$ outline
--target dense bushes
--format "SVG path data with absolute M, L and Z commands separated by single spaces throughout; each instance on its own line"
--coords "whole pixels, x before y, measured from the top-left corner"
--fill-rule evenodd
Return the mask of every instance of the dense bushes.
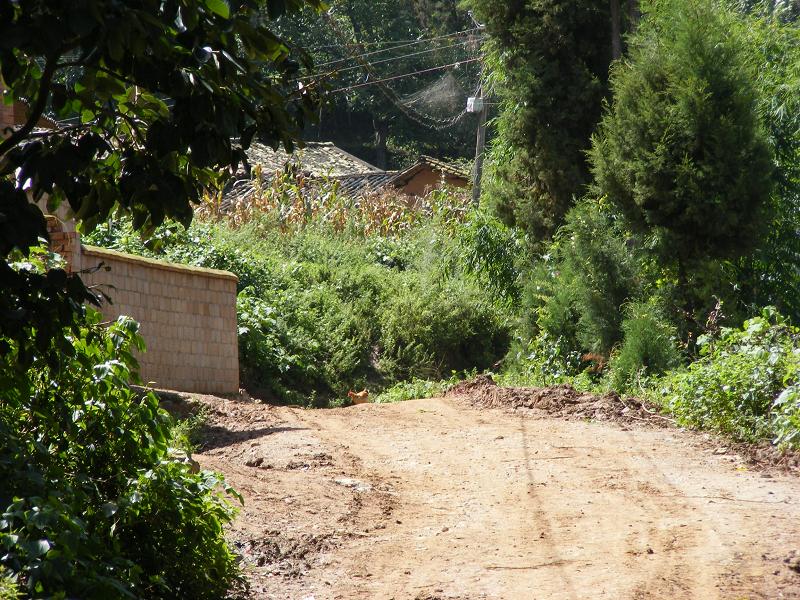
M 508 323 L 504 322 L 502 314 L 493 306 L 484 293 L 464 281 L 448 282 L 441 286 L 422 280 L 403 285 L 385 306 L 381 316 L 380 344 L 382 351 L 380 368 L 395 379 L 405 379 L 413 377 L 441 377 L 453 370 L 486 369 L 506 353 L 508 345 Z
M 136 323 L 125 317 L 108 326 L 100 325 L 100 313 L 90 313 L 77 334 L 69 334 L 74 352 L 55 364 L 38 355 L 24 371 L 17 366 L 14 346 L 0 361 L 0 482 L 0 576 L 4 567 L 14 574 L 19 588 L 27 597 L 134 598 L 222 598 L 238 578 L 237 564 L 222 535 L 222 525 L 232 519 L 232 508 L 222 496 L 223 482 L 211 473 L 194 473 L 172 449 L 171 421 L 152 394 L 138 394 L 128 384 L 136 379 L 133 352 L 142 347 Z
M 658 387 L 658 399 L 682 424 L 703 428 L 709 428 L 731 435 L 739 440 L 752 441 L 768 438 L 779 444 L 800 446 L 800 395 L 798 391 L 800 368 L 800 329 L 792 326 L 773 310 L 766 310 L 762 315 L 746 321 L 741 329 L 723 329 L 719 335 L 706 337 L 701 340 L 701 358 L 687 368 L 666 377 Z
M 417 222 L 390 235 L 366 234 L 327 220 L 327 210 L 309 220 L 281 227 L 269 206 L 266 213 L 249 213 L 247 224 L 231 225 L 228 220 L 195 223 L 188 231 L 172 225 L 156 231 L 156 245 L 145 246 L 125 222 L 99 228 L 87 241 L 122 250 L 189 264 L 231 270 L 241 278 L 238 300 L 240 359 L 243 383 L 254 393 L 262 393 L 284 402 L 322 405 L 336 398 L 343 398 L 349 388 L 370 387 L 373 391 L 407 378 L 448 376 L 453 370 L 486 369 L 506 354 L 512 325 L 510 299 L 518 293 L 517 256 L 522 247 L 504 225 L 479 213 L 467 217 L 464 226 L 446 216 L 453 212 L 442 210 L 421 219 L 396 218 L 397 222 Z M 353 214 L 350 224 L 362 222 Z
M 798 127 L 800 32 L 796 24 L 734 12 L 729 4 L 707 0 L 668 0 L 643 3 L 645 14 L 638 32 L 629 39 L 631 53 L 612 68 L 612 99 L 593 141 L 590 158 L 595 178 L 594 195 L 579 202 L 567 214 L 565 222 L 524 275 L 521 322 L 501 380 L 510 383 L 552 384 L 567 380 L 576 385 L 636 393 L 661 390 L 664 409 L 675 413 L 683 424 L 713 429 L 746 440 L 772 439 L 784 445 L 800 445 L 797 372 L 797 332 L 774 313 L 747 321 L 743 330 L 719 328 L 739 324 L 762 305 L 775 304 L 796 320 L 798 301 L 798 200 L 800 193 L 800 131 Z

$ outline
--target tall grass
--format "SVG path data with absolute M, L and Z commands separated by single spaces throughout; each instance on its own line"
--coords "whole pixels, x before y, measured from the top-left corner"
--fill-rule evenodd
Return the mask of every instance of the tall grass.
M 156 243 L 145 245 L 123 221 L 98 229 L 88 240 L 93 243 L 175 262 L 229 270 L 239 276 L 238 308 L 241 380 L 251 392 L 276 401 L 322 406 L 344 399 L 348 390 L 367 387 L 374 393 L 415 377 L 436 380 L 458 371 L 489 368 L 506 354 L 514 321 L 511 301 L 519 275 L 513 264 L 519 245 L 505 227 L 469 209 L 469 200 L 463 191 L 433 191 L 419 199 L 386 192 L 355 200 L 338 194 L 337 182 L 330 181 L 313 188 L 300 174 L 286 173 L 261 186 L 256 183 L 251 202 L 234 204 L 222 212 L 218 199 L 208 198 L 189 230 L 174 224 L 161 227 L 153 238 Z M 495 286 L 494 272 L 506 274 L 508 281 Z

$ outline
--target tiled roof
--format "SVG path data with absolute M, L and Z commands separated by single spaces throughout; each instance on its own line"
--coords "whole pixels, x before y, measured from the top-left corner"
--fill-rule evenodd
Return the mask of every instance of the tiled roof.
M 251 169 L 259 164 L 264 180 L 270 180 L 275 173 L 284 170 L 287 164 L 295 166 L 311 178 L 333 178 L 341 181 L 340 188 L 345 193 L 355 195 L 376 189 L 396 174 L 388 173 L 358 158 L 328 142 L 306 142 L 305 147 L 299 148 L 292 154 L 285 152 L 282 148 L 276 151 L 270 147 L 254 141 L 246 152 Z M 235 178 L 226 188 L 221 209 L 226 210 L 231 204 L 245 201 L 253 192 L 254 187 L 250 176 L 242 168 Z
M 314 177 L 339 177 L 347 175 L 370 173 L 383 173 L 382 170 L 356 157 L 328 142 L 307 142 L 304 148 L 298 149 L 292 154 L 288 154 L 281 148 L 277 151 L 266 145 L 254 142 L 246 152 L 251 166 L 261 165 L 262 173 L 267 176 L 276 171 L 282 170 L 287 163 L 292 163 L 299 166 L 306 173 Z
M 379 190 L 398 174 L 396 171 L 383 172 L 382 170 L 377 172 L 371 172 L 347 175 L 335 178 L 340 184 L 339 189 L 344 195 L 353 196 L 359 196 Z
M 470 180 L 470 173 L 466 170 L 456 165 L 448 163 L 432 157 L 423 155 L 418 160 L 414 165 L 394 176 L 387 184 L 399 187 L 411 180 L 415 175 L 426 168 L 449 175 L 453 177 L 461 178 L 469 182 Z
M 426 168 L 454 177 L 462 178 L 468 182 L 471 176 L 467 171 L 455 165 L 427 156 L 421 156 L 413 166 L 401 172 L 393 171 L 383 171 L 327 142 L 308 142 L 304 148 L 298 150 L 293 154 L 289 154 L 282 150 L 275 151 L 261 143 L 253 143 L 247 152 L 251 168 L 260 165 L 263 179 L 270 180 L 276 171 L 283 171 L 287 163 L 295 166 L 312 179 L 330 178 L 339 182 L 339 190 L 343 195 L 355 197 L 362 196 L 389 186 L 401 187 L 418 173 Z M 253 192 L 254 186 L 250 177 L 241 170 L 234 181 L 227 185 L 222 203 L 222 209 L 226 210 L 232 204 L 246 201 Z

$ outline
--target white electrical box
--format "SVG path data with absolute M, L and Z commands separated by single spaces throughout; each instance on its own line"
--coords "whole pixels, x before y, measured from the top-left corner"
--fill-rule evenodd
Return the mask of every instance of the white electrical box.
M 467 100 L 467 113 L 479 113 L 483 110 L 484 106 L 484 99 L 481 97 L 469 97 Z

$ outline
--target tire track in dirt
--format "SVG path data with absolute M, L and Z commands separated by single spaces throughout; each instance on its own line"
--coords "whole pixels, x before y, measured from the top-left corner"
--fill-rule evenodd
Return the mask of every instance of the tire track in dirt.
M 800 598 L 800 577 L 784 559 L 800 542 L 800 480 L 789 476 L 770 476 L 748 470 L 735 456 L 715 454 L 699 443 L 697 435 L 676 430 L 543 418 L 540 411 L 487 409 L 477 410 L 456 399 L 439 399 L 390 405 L 368 405 L 325 411 L 306 411 L 243 403 L 228 404 L 217 417 L 230 432 L 230 445 L 213 447 L 198 457 L 201 464 L 222 470 L 249 500 L 232 533 L 235 539 L 253 542 L 268 540 L 267 564 L 248 564 L 255 598 L 342 599 L 382 598 L 409 599 L 550 598 L 568 600 L 588 598 Z M 297 567 L 281 568 L 281 555 L 301 554 Z

